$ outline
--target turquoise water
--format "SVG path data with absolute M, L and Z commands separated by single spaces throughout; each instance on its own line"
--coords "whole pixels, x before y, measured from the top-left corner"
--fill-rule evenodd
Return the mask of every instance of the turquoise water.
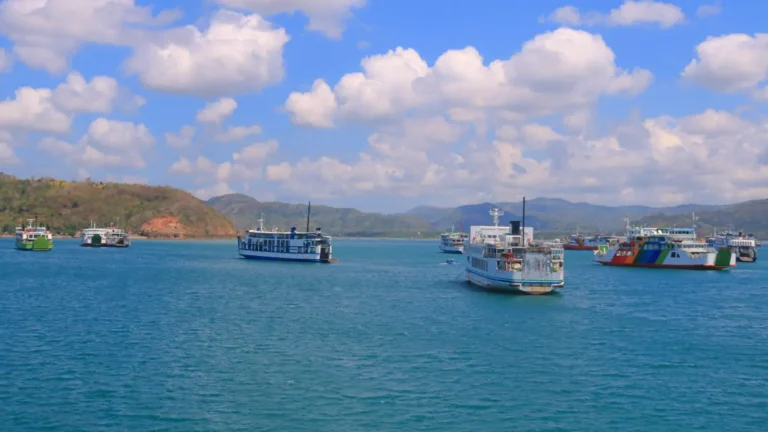
M 732 273 L 610 268 L 593 266 L 590 252 L 566 252 L 566 288 L 559 295 L 542 297 L 489 294 L 460 284 L 461 265 L 440 265 L 448 256 L 438 253 L 436 241 L 335 241 L 335 255 L 341 261 L 334 265 L 246 261 L 237 257 L 235 242 L 167 242 L 137 241 L 127 250 L 79 248 L 76 241 L 56 240 L 53 253 L 32 253 L 13 250 L 13 240 L 1 239 L 0 252 L 0 430 L 7 431 L 365 431 L 764 431 L 768 420 L 768 255 L 756 264 L 740 264 Z

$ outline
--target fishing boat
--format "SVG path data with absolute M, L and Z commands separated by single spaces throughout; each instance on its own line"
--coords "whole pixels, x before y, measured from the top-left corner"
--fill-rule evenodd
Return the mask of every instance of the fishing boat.
M 94 222 L 92 220 L 90 227 L 82 230 L 81 235 L 81 247 L 100 247 L 105 246 L 106 229 L 102 228 L 97 228 Z
M 467 233 L 463 233 L 461 229 L 461 222 L 459 232 L 455 232 L 453 226 L 450 232 L 442 233 L 440 238 L 441 242 L 439 247 L 442 252 L 447 253 L 462 254 L 464 251 L 464 245 L 469 236 Z
M 729 230 L 723 233 L 714 233 L 713 237 L 706 238 L 707 244 L 716 249 L 724 247 L 728 248 L 735 253 L 737 262 L 756 262 L 757 258 L 757 242 L 753 235 L 745 235 L 741 232 L 736 233 Z
M 487 290 L 534 294 L 548 294 L 564 286 L 564 249 L 555 243 L 539 244 L 533 242 L 533 227 L 525 227 L 525 197 L 523 199 L 522 228 L 521 221 L 510 221 L 510 227 L 499 226 L 499 217 L 504 213 L 495 207 L 489 212 L 493 219 L 494 226 L 472 226 L 470 230 L 470 239 L 465 250 L 467 256 L 465 274 L 468 282 Z
M 595 262 L 609 266 L 705 270 L 726 270 L 736 265 L 736 255 L 727 247 L 713 248 L 704 241 L 697 239 L 694 228 L 672 228 L 632 227 L 628 226 L 626 240 L 614 246 L 601 246 L 595 253 Z
M 18 226 L 16 229 L 16 242 L 15 244 L 17 249 L 27 251 L 50 251 L 53 247 L 53 241 L 51 232 L 47 227 L 36 224 L 36 219 L 27 219 L 28 224 L 27 227 Z
M 239 255 L 248 259 L 294 261 L 307 262 L 330 263 L 339 261 L 332 257 L 332 238 L 322 233 L 321 228 L 316 228 L 314 232 L 309 232 L 309 227 L 311 203 L 309 203 L 307 217 L 307 228 L 305 232 L 298 232 L 294 226 L 287 232 L 276 229 L 264 230 L 264 217 L 263 213 L 258 221 L 260 226 L 253 230 L 247 230 L 244 237 L 238 236 L 237 242 Z

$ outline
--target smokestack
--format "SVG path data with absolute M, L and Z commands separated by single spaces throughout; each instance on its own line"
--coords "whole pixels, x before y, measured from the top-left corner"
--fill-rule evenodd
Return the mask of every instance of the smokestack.
M 520 235 L 520 221 L 510 221 L 511 229 L 511 235 Z

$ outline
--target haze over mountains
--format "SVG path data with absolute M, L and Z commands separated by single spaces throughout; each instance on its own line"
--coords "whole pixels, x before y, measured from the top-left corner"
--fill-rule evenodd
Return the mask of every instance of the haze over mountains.
M 751 201 L 732 205 L 705 205 L 689 204 L 667 207 L 633 206 L 620 206 L 614 207 L 572 202 L 560 199 L 537 198 L 526 201 L 526 223 L 540 232 L 566 234 L 577 231 L 586 232 L 624 233 L 625 218 L 629 217 L 633 224 L 691 226 L 694 211 L 698 219 L 696 223 L 701 235 L 708 235 L 713 228 L 724 229 L 730 226 L 764 236 L 768 236 L 768 226 L 764 215 L 768 214 L 768 200 Z M 492 220 L 488 212 L 493 206 L 505 211 L 500 223 L 522 219 L 522 202 L 485 203 L 447 208 L 419 206 L 401 214 L 366 213 L 353 209 L 312 205 L 312 227 L 320 226 L 331 235 L 360 236 L 418 237 L 433 236 L 454 226 L 458 231 L 460 222 L 465 231 L 471 225 L 491 225 Z M 262 202 L 243 194 L 229 194 L 209 199 L 208 204 L 231 219 L 240 230 L 257 226 L 260 215 L 264 211 L 267 227 L 278 226 L 282 228 L 296 226 L 300 229 L 306 228 L 306 205 L 274 202 Z

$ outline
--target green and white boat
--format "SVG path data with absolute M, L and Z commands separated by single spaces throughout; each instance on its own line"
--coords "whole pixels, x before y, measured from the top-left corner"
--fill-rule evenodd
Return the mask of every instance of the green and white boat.
M 18 226 L 16 230 L 16 248 L 20 250 L 31 251 L 50 251 L 53 247 L 53 242 L 52 235 L 48 228 L 43 226 L 34 226 L 36 219 L 28 219 L 28 224 L 26 228 Z

